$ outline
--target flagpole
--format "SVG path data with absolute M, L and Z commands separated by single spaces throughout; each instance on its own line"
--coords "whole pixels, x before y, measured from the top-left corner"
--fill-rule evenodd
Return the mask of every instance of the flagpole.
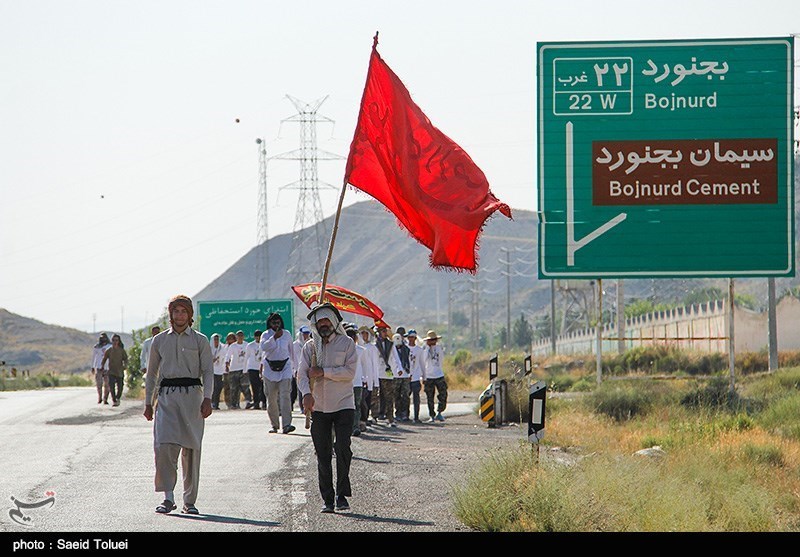
M 345 177 L 338 202 L 338 205 L 330 241 L 326 260 L 324 268 L 320 291 L 318 299 L 318 304 L 324 303 L 328 274 L 332 257 L 333 250 L 337 233 L 340 216 L 347 185 L 347 177 Z M 373 41 L 373 50 L 376 49 L 378 42 L 378 31 L 376 31 Z
M 332 232 L 329 244 L 327 256 L 324 268 L 320 291 L 318 299 L 318 304 L 324 303 L 325 294 L 329 270 L 336 237 L 338 229 L 340 217 L 347 185 L 346 179 L 342 187 L 340 194 Z
M 324 303 L 324 299 L 329 269 L 338 228 L 340 216 L 347 184 L 345 179 L 340 194 L 332 232 L 329 244 L 328 251 L 324 268 L 322 281 L 318 299 L 318 304 Z M 310 429 L 311 423 L 311 412 L 306 409 L 305 414 L 305 429 Z M 317 362 L 316 353 L 312 343 L 312 367 L 317 367 Z M 314 379 L 310 379 L 310 387 L 313 392 Z

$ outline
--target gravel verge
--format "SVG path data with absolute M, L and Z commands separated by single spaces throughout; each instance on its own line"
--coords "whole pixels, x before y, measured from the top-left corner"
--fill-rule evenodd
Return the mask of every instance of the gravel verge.
M 475 403 L 475 411 L 467 415 L 446 416 L 444 423 L 399 423 L 397 428 L 390 428 L 386 422 L 378 422 L 359 437 L 352 438 L 353 458 L 350 474 L 353 494 L 350 500 L 351 512 L 332 515 L 319 513 L 322 503 L 318 488 L 313 447 L 306 458 L 315 465 L 306 467 L 308 530 L 314 532 L 464 532 L 470 530 L 453 515 L 452 488 L 464 481 L 469 470 L 477 466 L 482 455 L 501 446 L 516 447 L 524 437 L 526 424 L 522 428 L 517 424 L 490 429 L 477 415 L 478 393 L 451 391 L 447 403 Z M 423 395 L 423 413 L 427 414 Z

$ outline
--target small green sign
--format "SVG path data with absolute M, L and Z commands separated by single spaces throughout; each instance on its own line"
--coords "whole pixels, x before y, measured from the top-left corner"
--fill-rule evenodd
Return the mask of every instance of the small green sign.
M 270 300 L 218 301 L 198 301 L 199 331 L 210 338 L 214 333 L 219 334 L 223 343 L 227 333 L 241 330 L 245 333 L 245 337 L 248 341 L 254 338 L 253 333 L 257 330 L 266 331 L 267 327 L 266 318 L 272 313 L 279 313 L 283 318 L 286 328 L 291 331 L 293 327 L 293 299 L 274 299 Z
M 794 276 L 793 38 L 709 40 L 538 43 L 539 279 L 572 278 L 737 277 Z

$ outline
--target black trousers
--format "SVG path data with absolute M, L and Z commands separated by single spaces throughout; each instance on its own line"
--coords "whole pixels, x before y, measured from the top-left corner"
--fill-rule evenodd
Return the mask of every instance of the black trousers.
M 330 413 L 312 411 L 311 435 L 317 457 L 319 489 L 324 502 L 332 505 L 336 496 L 351 497 L 351 487 L 349 473 L 352 458 L 351 443 L 354 409 L 345 409 Z M 336 454 L 336 487 L 335 492 L 333 485 L 332 450 Z M 335 432 L 335 442 L 332 440 Z
M 120 401 L 123 390 L 123 385 L 124 381 L 122 376 L 108 375 L 110 392 L 113 402 Z
M 212 396 L 212 406 L 219 406 L 220 398 L 224 386 L 223 375 L 214 374 L 214 386 Z
M 260 371 L 250 369 L 248 372 L 249 380 L 251 385 L 253 397 L 253 403 L 255 407 L 266 407 L 266 396 L 264 392 L 263 384 Z

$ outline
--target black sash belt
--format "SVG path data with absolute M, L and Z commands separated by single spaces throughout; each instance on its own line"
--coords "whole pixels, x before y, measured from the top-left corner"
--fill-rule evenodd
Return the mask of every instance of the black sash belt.
M 180 377 L 178 378 L 162 378 L 160 382 L 159 393 L 160 394 L 164 388 L 169 388 L 168 392 L 172 392 L 176 389 L 180 389 L 185 388 L 186 392 L 188 393 L 190 387 L 197 386 L 201 386 L 202 384 L 199 378 Z

